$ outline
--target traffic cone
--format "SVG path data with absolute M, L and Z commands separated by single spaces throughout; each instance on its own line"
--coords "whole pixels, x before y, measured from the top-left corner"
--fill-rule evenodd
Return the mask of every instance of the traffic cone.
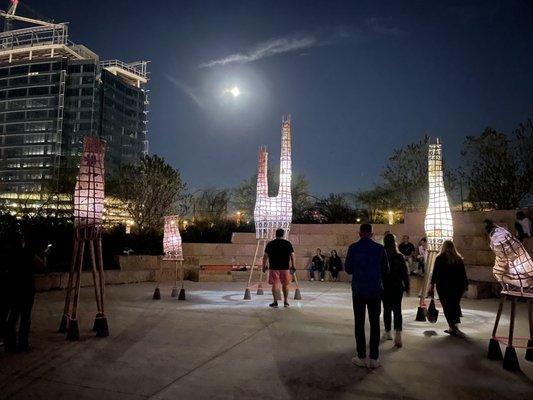
M 60 326 L 58 330 L 59 333 L 67 333 L 69 322 L 69 318 L 67 314 L 64 314 L 61 319 Z
M 302 298 L 301 293 L 299 288 L 296 288 L 294 298 L 294 300 L 302 300 Z
M 259 295 L 263 295 L 264 294 L 261 282 L 259 285 L 258 283 L 257 293 L 255 294 Z
M 96 332 L 100 329 L 99 324 L 101 322 L 101 318 L 103 318 L 103 316 L 101 313 L 97 313 L 95 317 L 95 319 L 93 325 L 92 331 Z
M 107 319 L 106 317 L 100 314 L 100 315 L 101 316 L 96 318 L 95 323 L 97 326 L 96 335 L 98 337 L 105 337 L 109 336 L 109 330 L 108 326 Z M 98 321 L 97 325 L 96 322 L 96 321 Z
M 80 338 L 79 327 L 77 319 L 72 319 L 69 321 L 68 328 L 66 338 L 66 340 L 73 341 L 78 341 Z
M 246 288 L 244 296 L 244 300 L 251 300 L 251 296 L 250 289 L 248 288 Z
M 171 297 L 177 297 L 178 295 L 178 291 L 176 286 L 174 286 L 171 293 Z
M 184 300 L 182 301 L 186 300 L 185 291 L 185 290 L 186 289 L 182 288 L 181 289 L 178 296 L 178 300 Z
M 153 295 L 153 300 L 160 300 L 161 298 L 160 291 L 159 287 L 156 287 Z
M 498 360 L 498 361 L 503 359 L 503 357 L 499 343 L 496 339 L 492 338 L 491 338 L 489 342 L 488 352 L 487 357 L 491 360 Z
M 520 371 L 520 367 L 515 349 L 516 348 L 508 346 L 506 349 L 503 362 L 503 368 L 507 370 L 512 372 L 516 372 Z

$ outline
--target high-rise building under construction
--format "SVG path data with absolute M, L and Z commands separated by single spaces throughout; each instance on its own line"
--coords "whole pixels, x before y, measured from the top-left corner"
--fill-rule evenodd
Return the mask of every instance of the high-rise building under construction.
M 18 0 L 11 0 L 11 6 L 7 12 L 0 12 L 4 20 L 4 32 L 0 33 L 0 192 L 3 198 L 15 199 L 28 193 L 39 193 L 51 182 L 63 166 L 76 165 L 79 161 L 83 137 L 90 134 L 98 135 L 107 141 L 106 169 L 112 172 L 122 165 L 134 163 L 147 151 L 147 61 L 127 63 L 118 60 L 100 61 L 99 56 L 84 46 L 72 43 L 69 39 L 67 23 L 55 23 L 23 17 L 15 14 Z

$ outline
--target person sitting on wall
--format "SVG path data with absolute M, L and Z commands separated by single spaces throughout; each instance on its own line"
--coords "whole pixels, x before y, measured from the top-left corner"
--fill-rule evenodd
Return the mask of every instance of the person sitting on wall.
M 318 271 L 320 275 L 320 279 L 323 283 L 325 275 L 325 258 L 323 254 L 322 256 L 321 249 L 317 247 L 317 251 L 311 262 L 310 273 L 310 280 L 313 281 L 315 280 L 315 271 Z
M 408 267 L 410 274 L 415 274 L 415 247 L 409 240 L 409 235 L 404 235 L 402 239 L 402 243 L 399 244 L 398 248 L 400 252 L 404 257 Z
M 523 211 L 516 212 L 516 217 L 515 228 L 517 232 L 517 237 L 521 242 L 526 237 L 531 237 L 533 232 L 532 231 L 532 225 L 531 220 L 527 217 Z
M 329 270 L 331 274 L 331 276 L 334 281 L 338 281 L 339 277 L 339 272 L 342 271 L 343 267 L 341 258 L 337 254 L 336 250 L 332 250 L 331 255 L 329 259 Z

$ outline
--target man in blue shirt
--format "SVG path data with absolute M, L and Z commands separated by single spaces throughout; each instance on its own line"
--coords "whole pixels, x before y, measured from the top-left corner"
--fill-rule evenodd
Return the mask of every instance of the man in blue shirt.
M 357 355 L 351 360 L 356 366 L 375 368 L 380 366 L 378 359 L 379 355 L 381 299 L 383 291 L 383 278 L 389 273 L 389 267 L 384 247 L 372 240 L 373 233 L 371 224 L 364 223 L 360 227 L 360 240 L 350 245 L 348 249 L 345 265 L 345 271 L 352 276 L 352 294 L 354 314 L 354 320 Z M 370 340 L 369 344 L 370 350 L 369 358 L 367 362 L 365 330 L 365 317 L 366 309 L 368 309 L 370 325 Z

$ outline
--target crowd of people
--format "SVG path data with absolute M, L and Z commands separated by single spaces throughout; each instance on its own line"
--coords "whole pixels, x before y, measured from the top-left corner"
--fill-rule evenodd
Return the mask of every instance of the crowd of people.
M 379 346 L 381 341 L 393 340 L 394 347 L 402 348 L 402 301 L 404 294 L 410 292 L 409 269 L 409 259 L 416 260 L 416 249 L 407 236 L 403 236 L 401 244 L 397 244 L 395 236 L 389 232 L 384 235 L 383 246 L 372 239 L 373 235 L 372 225 L 365 223 L 360 226 L 359 239 L 348 247 L 344 268 L 346 273 L 352 276 L 351 280 L 356 354 L 352 361 L 355 366 L 374 368 L 379 368 Z M 465 337 L 458 327 L 461 316 L 460 300 L 468 286 L 468 282 L 463 259 L 456 250 L 452 241 L 445 241 L 440 254 L 436 257 L 435 268 L 431 281 L 430 296 L 433 296 L 436 287 L 449 328 L 444 331 L 452 336 Z M 263 272 L 269 270 L 269 282 L 272 286 L 273 302 L 269 306 L 277 309 L 283 292 L 284 307 L 289 307 L 288 296 L 291 279 L 289 270 L 294 269 L 294 250 L 291 243 L 285 239 L 283 229 L 278 229 L 274 240 L 267 244 L 263 260 Z M 320 274 L 320 279 L 323 280 L 326 267 L 326 258 L 318 248 L 310 266 L 311 280 L 317 270 Z M 338 273 L 342 268 L 342 262 L 334 249 L 329 258 L 328 267 L 332 274 L 332 279 L 338 279 Z M 367 355 L 367 344 L 365 330 L 365 321 L 367 311 L 370 325 L 370 335 Z M 424 238 L 419 245 L 419 255 L 427 250 L 427 242 Z M 383 309 L 384 333 L 380 340 L 380 316 Z

